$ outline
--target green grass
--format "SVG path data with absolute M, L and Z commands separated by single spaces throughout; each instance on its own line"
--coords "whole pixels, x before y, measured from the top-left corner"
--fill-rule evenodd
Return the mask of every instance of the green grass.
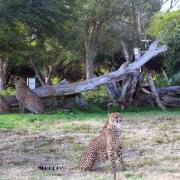
M 144 177 L 143 179 L 141 175 L 136 175 L 131 173 L 127 173 L 124 175 L 127 179 L 132 180 L 144 180 Z
M 50 124 L 54 121 L 68 121 L 81 120 L 79 121 L 103 120 L 107 119 L 108 115 L 108 111 L 101 109 L 97 107 L 92 107 L 90 110 L 86 111 L 81 110 L 76 108 L 71 113 L 60 111 L 52 111 L 48 113 L 40 115 L 36 115 L 28 113 L 22 114 L 17 113 L 0 115 L 0 128 L 10 129 L 11 128 L 22 129 L 33 128 L 37 129 L 42 128 L 48 128 L 47 123 Z M 129 109 L 122 111 L 123 115 L 124 115 L 125 119 L 130 120 L 138 119 L 142 117 L 152 118 L 156 118 L 157 120 L 161 120 L 161 117 L 171 120 L 172 119 L 171 115 L 179 116 L 180 114 L 180 108 L 176 108 L 168 109 L 167 112 L 163 112 L 163 111 L 157 108 L 129 108 Z M 110 109 L 110 112 L 118 111 L 121 112 L 121 111 L 120 108 L 115 107 Z M 64 127 L 67 128 L 69 127 Z

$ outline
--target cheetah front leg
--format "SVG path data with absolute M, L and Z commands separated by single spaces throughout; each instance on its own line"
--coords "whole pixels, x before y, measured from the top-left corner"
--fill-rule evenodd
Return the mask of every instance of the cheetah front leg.
M 113 149 L 114 148 L 112 148 L 108 150 L 108 156 L 112 166 L 112 172 L 114 175 L 114 180 L 116 180 L 116 168 L 115 157 L 115 153 Z
M 113 134 L 112 135 L 110 131 L 109 134 L 110 134 L 108 138 L 107 136 L 107 151 L 108 159 L 110 160 L 112 168 L 112 172 L 114 175 L 114 180 L 116 180 L 116 164 L 115 159 L 116 159 L 115 155 L 114 142 L 115 142 Z
M 19 101 L 19 112 L 23 114 L 25 109 L 24 110 L 24 106 L 23 103 Z
M 123 149 L 121 145 L 119 145 L 116 151 L 118 158 L 121 168 L 122 171 L 125 171 L 126 170 L 126 166 L 123 159 L 122 154 L 122 149 Z

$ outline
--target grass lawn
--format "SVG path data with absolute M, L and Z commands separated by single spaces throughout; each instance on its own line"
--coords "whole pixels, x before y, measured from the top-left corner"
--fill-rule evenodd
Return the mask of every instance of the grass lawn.
M 109 163 L 105 163 L 100 171 L 93 172 L 75 172 L 71 174 L 68 172 L 57 171 L 47 172 L 37 170 L 37 165 L 42 164 L 59 165 L 69 167 L 73 167 L 77 165 L 81 153 L 90 140 L 97 135 L 107 118 L 107 112 L 95 107 L 90 111 L 81 111 L 77 109 L 70 113 L 60 111 L 56 111 L 41 115 L 26 114 L 22 115 L 16 113 L 5 115 L 0 115 L 0 179 L 56 179 L 109 179 L 113 179 Z M 120 179 L 145 179 L 153 180 L 160 179 L 167 180 L 180 178 L 180 109 L 170 109 L 166 112 L 156 109 L 132 109 L 122 112 L 124 116 L 124 127 L 122 131 L 122 136 L 121 140 L 124 147 L 124 157 L 127 164 L 127 171 L 123 172 L 118 172 L 117 177 Z M 110 111 L 116 111 L 115 109 Z

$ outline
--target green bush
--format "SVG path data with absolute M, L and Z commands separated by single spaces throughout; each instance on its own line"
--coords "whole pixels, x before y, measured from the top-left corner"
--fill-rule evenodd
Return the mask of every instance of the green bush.
M 96 91 L 88 91 L 83 93 L 83 96 L 86 101 L 90 104 L 92 105 L 96 105 L 102 108 L 105 108 L 107 106 L 109 99 L 104 87 L 103 86 L 101 87 Z
M 180 85 L 180 70 L 172 77 L 171 82 L 172 85 Z
M 15 89 L 11 88 L 6 88 L 8 89 L 2 90 L 0 91 L 0 95 L 5 96 L 15 95 Z
M 171 80 L 172 78 L 172 83 L 176 84 L 175 83 L 175 82 L 179 83 L 178 77 L 179 79 L 180 59 L 179 53 L 180 51 L 180 10 L 176 11 L 163 13 L 157 13 L 153 18 L 149 29 L 150 35 L 154 36 L 155 37 L 160 36 L 162 41 L 163 41 L 167 44 L 168 48 L 168 50 L 166 54 L 165 53 L 165 58 L 164 65 L 166 69 L 168 75 Z

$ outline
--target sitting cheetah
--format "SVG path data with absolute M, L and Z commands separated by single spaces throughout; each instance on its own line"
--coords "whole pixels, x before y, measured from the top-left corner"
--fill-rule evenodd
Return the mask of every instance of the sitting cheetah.
M 9 113 L 10 111 L 10 107 L 6 100 L 3 96 L 0 96 L 0 113 Z
M 112 169 L 115 177 L 116 169 L 116 162 L 115 164 L 116 157 L 116 153 L 123 171 L 124 169 L 125 171 L 125 165 L 122 156 L 122 148 L 119 141 L 120 133 L 122 125 L 122 119 L 123 119 L 120 113 L 115 112 L 110 114 L 110 116 L 108 120 L 105 124 L 99 135 L 95 138 L 94 138 L 83 152 L 80 158 L 79 165 L 75 168 L 69 169 L 71 170 L 80 169 L 78 170 L 89 171 L 95 170 L 97 164 L 102 161 L 110 160 L 112 165 Z M 63 167 L 59 167 L 59 166 L 55 167 L 45 166 L 38 166 L 38 168 L 42 170 L 46 170 L 63 169 Z
M 38 95 L 34 93 L 31 89 L 29 89 L 22 78 L 18 76 L 17 76 L 14 78 L 16 90 L 16 96 L 19 102 L 19 104 L 20 112 L 24 113 L 24 109 L 26 109 L 33 113 L 37 114 L 39 113 L 43 113 L 44 109 L 44 106 L 41 100 Z

